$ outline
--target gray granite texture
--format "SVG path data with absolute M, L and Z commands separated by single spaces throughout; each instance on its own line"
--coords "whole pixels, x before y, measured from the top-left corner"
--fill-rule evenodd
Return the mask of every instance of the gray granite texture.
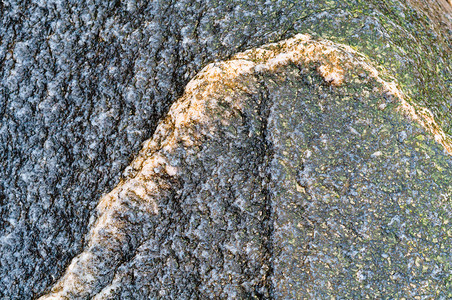
M 99 201 L 97 220 L 92 223 L 84 251 L 73 260 L 63 276 L 44 299 L 94 299 L 199 298 L 270 298 L 291 299 L 428 297 L 447 299 L 450 295 L 451 226 L 452 158 L 422 124 L 422 120 L 396 87 L 380 78 L 377 70 L 351 48 L 299 34 L 295 38 L 236 55 L 230 60 L 208 65 L 187 85 L 185 93 L 171 108 L 129 168 L 129 175 Z
M 31 299 L 45 294 L 75 298 L 200 298 L 219 297 L 336 298 L 383 297 L 451 298 L 451 160 L 443 149 L 450 149 L 451 119 L 451 14 L 447 3 L 430 0 L 427 4 L 416 1 L 75 1 L 2 1 L 0 7 L 0 297 L 7 299 Z M 297 33 L 310 33 L 309 44 L 326 46 L 325 58 L 298 50 L 299 59 L 279 57 L 282 66 L 257 50 L 231 58 L 236 53 L 290 37 Z M 284 42 L 281 49 L 268 49 L 269 56 L 292 52 Z M 183 93 L 189 80 L 210 62 L 224 60 L 201 71 Z M 206 74 L 209 69 L 221 74 L 213 83 Z M 189 102 L 199 103 L 200 107 L 190 109 Z M 331 49 L 340 60 L 327 55 Z M 167 116 L 168 108 L 180 97 Z

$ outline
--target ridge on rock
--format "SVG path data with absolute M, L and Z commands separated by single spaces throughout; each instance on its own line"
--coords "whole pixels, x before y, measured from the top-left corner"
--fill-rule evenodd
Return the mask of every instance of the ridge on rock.
M 346 298 L 367 297 L 376 298 L 414 296 L 445 298 L 450 296 L 451 211 L 452 179 L 452 160 L 444 149 L 451 149 L 441 130 L 430 122 L 428 112 L 421 114 L 405 101 L 395 84 L 382 80 L 370 62 L 348 47 L 298 34 L 291 39 L 237 54 L 230 60 L 208 65 L 188 84 L 183 95 L 159 124 L 153 137 L 143 144 L 143 149 L 128 168 L 126 178 L 99 201 L 97 219 L 92 222 L 84 251 L 74 258 L 64 274 L 44 299 L 82 299 L 91 297 L 95 299 L 202 298 Z
M 0 272 L 0 299 L 35 299 L 47 293 L 63 274 L 74 257 L 84 251 L 90 220 L 96 220 L 96 207 L 100 198 L 118 185 L 126 168 L 138 154 L 143 142 L 152 137 L 158 123 L 168 112 L 171 105 L 182 96 L 187 83 L 209 63 L 227 60 L 237 53 L 304 33 L 348 46 L 367 57 L 380 73 L 379 77 L 389 83 L 395 79 L 409 104 L 407 108 L 415 111 L 419 118 L 444 146 L 452 136 L 452 29 L 452 8 L 446 0 L 396 0 L 342 1 L 218 0 L 39 1 L 24 1 L 6 0 L 0 2 Z M 332 72 L 327 80 L 339 84 L 340 73 Z M 328 70 L 320 66 L 316 73 L 327 75 Z

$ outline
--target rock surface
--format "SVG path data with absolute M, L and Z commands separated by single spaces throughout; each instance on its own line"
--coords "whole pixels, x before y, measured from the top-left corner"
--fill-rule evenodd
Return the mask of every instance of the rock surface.
M 322 298 L 380 298 L 410 296 L 449 297 L 451 231 L 452 160 L 427 130 L 415 121 L 414 111 L 395 87 L 380 78 L 377 71 L 350 48 L 322 40 L 317 41 L 304 34 L 292 39 L 242 53 L 227 61 L 208 65 L 188 85 L 182 98 L 175 103 L 129 168 L 130 175 L 99 202 L 97 219 L 92 225 L 85 250 L 74 259 L 47 299 L 84 298 L 106 299 L 185 298 Z
M 451 40 L 450 7 L 445 7 L 444 1 L 429 1 L 426 10 L 424 1 L 299 1 L 289 4 L 284 1 L 97 1 L 70 3 L 59 1 L 3 1 L 0 6 L 0 179 L 0 297 L 15 299 L 33 298 L 48 292 L 75 256 L 83 251 L 106 251 L 105 266 L 99 265 L 92 278 L 74 278 L 75 287 L 87 284 L 86 294 L 97 293 L 100 288 L 111 289 L 112 293 L 127 293 L 146 285 L 146 274 L 158 274 L 162 291 L 187 283 L 187 293 L 206 293 L 215 282 L 205 283 L 209 270 L 200 271 L 199 277 L 184 261 L 178 262 L 171 253 L 155 253 L 156 258 L 149 257 L 160 243 L 149 244 L 151 231 L 160 242 L 172 243 L 160 229 L 175 226 L 168 234 L 187 233 L 185 226 L 193 221 L 182 218 L 187 213 L 181 203 L 156 201 L 155 207 L 137 205 L 137 224 L 149 224 L 135 231 L 127 222 L 117 228 L 130 242 L 124 243 L 119 233 L 117 246 L 95 248 L 109 232 L 85 236 L 91 223 L 98 224 L 95 208 L 100 197 L 118 184 L 122 170 L 129 164 L 144 140 L 152 136 L 158 121 L 182 92 L 189 79 L 209 62 L 227 58 L 240 51 L 285 38 L 301 32 L 349 45 L 365 55 L 380 72 L 380 79 L 389 82 L 396 78 L 404 98 L 416 109 L 420 122 L 447 148 L 451 131 Z M 210 191 L 207 176 L 222 166 L 211 147 L 212 164 L 194 172 L 193 186 L 167 178 L 155 177 L 162 200 L 175 198 L 166 194 L 193 188 L 192 196 L 202 192 L 215 194 L 234 193 L 224 199 L 249 199 L 243 206 L 255 204 L 254 215 L 246 216 L 231 207 L 224 214 L 233 216 L 230 232 L 220 233 L 211 228 L 212 244 L 221 248 L 215 253 L 186 249 L 198 263 L 192 267 L 200 268 L 221 261 L 228 234 L 242 230 L 250 240 L 257 235 L 255 258 L 238 246 L 233 258 L 224 257 L 224 270 L 231 270 L 231 279 L 219 269 L 218 281 L 232 280 L 230 287 L 218 293 L 254 293 L 264 295 L 284 293 L 276 284 L 290 281 L 290 274 L 277 277 L 277 258 L 291 253 L 274 254 L 270 236 L 278 237 L 278 213 L 272 212 L 279 202 L 277 195 L 267 195 L 268 191 L 277 192 L 271 168 L 278 169 L 269 157 L 268 143 L 288 142 L 275 116 L 269 120 L 268 103 L 261 106 L 261 115 L 249 114 L 282 133 L 266 132 L 267 139 L 255 132 L 256 143 L 238 138 L 245 147 L 237 162 L 223 147 L 231 137 L 221 137 L 218 147 L 230 162 L 231 187 L 215 186 Z M 423 204 L 439 215 L 449 207 L 435 198 L 421 198 L 436 192 L 449 202 L 450 196 L 446 175 L 427 169 L 423 174 L 430 177 L 418 180 L 418 195 L 413 195 L 412 222 L 436 232 L 438 241 L 450 241 L 450 222 L 436 227 L 418 223 L 414 220 L 437 220 L 422 211 Z M 440 294 L 450 289 L 450 255 L 430 257 L 433 277 L 402 276 L 401 287 L 410 278 L 413 289 L 420 288 L 424 278 L 428 283 L 427 292 L 437 286 Z M 327 80 L 311 75 L 312 94 L 304 103 L 322 103 L 316 96 L 339 97 L 349 94 L 318 91 L 319 82 L 332 81 L 332 90 L 345 88 L 334 72 L 316 67 L 314 74 L 322 74 Z M 364 216 L 378 222 L 386 209 L 389 216 L 395 208 L 389 204 L 383 207 L 360 208 L 362 213 L 368 209 L 375 213 Z M 385 273 L 379 274 L 378 287 L 369 283 L 368 292 L 391 289 L 382 283 Z M 430 271 L 417 256 L 403 266 L 422 266 L 419 272 Z M 435 163 L 444 172 L 449 172 L 451 163 L 438 153 L 438 158 L 447 162 Z M 140 271 L 131 256 L 135 255 L 151 265 Z M 314 162 L 306 176 L 323 180 Z M 207 210 L 221 214 L 221 200 L 218 208 L 192 205 L 205 214 Z M 140 167 L 128 169 L 121 184 L 128 183 Z M 394 130 L 401 141 L 409 140 L 411 130 Z M 381 165 L 376 175 L 401 162 L 394 158 L 392 165 Z M 320 234 L 313 229 L 301 231 L 307 239 Z M 302 130 L 329 135 L 325 129 L 306 127 Z M 230 267 L 226 262 L 238 262 L 250 263 L 248 270 L 242 265 Z M 380 148 L 373 153 L 378 160 L 388 156 Z M 330 205 L 314 202 L 308 207 L 319 210 Z M 371 278 L 363 262 L 363 270 L 357 278 Z M 310 187 L 299 185 L 297 193 L 310 193 Z M 120 264 L 113 281 L 112 274 L 98 274 L 115 268 Z M 409 245 L 420 254 L 428 246 Z M 420 138 L 418 148 L 434 146 Z M 353 127 L 356 138 L 366 137 L 357 128 Z M 310 124 L 318 124 L 320 116 L 313 115 Z M 100 207 L 105 219 L 112 210 Z M 379 130 L 372 133 L 378 137 L 368 147 L 380 141 Z M 415 231 L 415 241 L 424 239 L 421 233 Z M 248 240 L 238 234 L 236 241 L 244 243 Z M 273 150 L 291 163 L 300 164 Z M 195 181 L 204 180 L 202 187 L 196 187 Z M 317 212 L 304 207 L 307 215 Z M 140 294 L 152 293 L 149 286 Z M 432 240 L 431 249 L 441 244 Z M 254 183 L 246 171 L 253 171 Z M 166 265 L 159 271 L 151 266 Z M 156 217 L 151 214 L 156 208 L 160 212 Z M 346 283 L 351 270 L 341 280 Z M 445 182 L 434 189 L 437 180 Z M 291 78 L 296 86 L 300 78 Z M 240 95 L 235 101 L 247 101 Z M 64 286 L 64 276 L 57 286 Z M 406 163 L 418 167 L 411 159 Z M 331 240 L 331 245 L 338 245 L 337 240 Z M 175 241 L 175 248 L 184 243 Z M 309 179 L 299 178 L 302 184 Z M 198 239 L 210 240 L 207 235 Z

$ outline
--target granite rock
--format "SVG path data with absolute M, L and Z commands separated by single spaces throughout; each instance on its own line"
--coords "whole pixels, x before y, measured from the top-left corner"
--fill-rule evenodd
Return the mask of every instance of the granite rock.
M 101 277 L 103 266 L 99 264 L 85 293 L 92 295 L 116 282 L 124 298 L 133 291 L 135 274 L 149 274 L 150 267 L 142 271 L 132 271 L 133 257 L 155 229 L 156 219 L 165 224 L 183 214 L 177 203 L 156 201 L 151 208 L 137 201 L 137 231 L 126 224 L 116 227 L 130 242 L 124 243 L 119 233 L 117 246 L 94 249 L 102 240 L 102 233 L 96 238 L 92 233 L 103 216 L 114 212 L 103 207 L 96 208 L 102 195 L 132 179 L 142 169 L 131 167 L 123 172 L 142 147 L 141 143 L 152 136 L 160 119 L 165 116 L 172 103 L 181 96 L 188 81 L 208 63 L 227 59 L 239 52 L 290 37 L 299 32 L 349 46 L 369 59 L 368 64 L 378 70 L 381 82 L 396 82 L 399 90 L 396 94 L 415 124 L 419 124 L 445 148 L 449 150 L 451 129 L 451 8 L 443 1 L 320 1 L 109 1 L 66 2 L 56 1 L 2 1 L 0 5 L 0 272 L 0 297 L 10 299 L 36 298 L 48 292 L 54 285 L 63 287 L 68 266 L 76 265 L 81 253 L 105 250 L 104 273 L 121 265 L 122 272 L 130 267 L 129 275 L 120 275 L 119 271 Z M 248 175 L 235 175 L 233 191 L 241 197 L 230 195 L 228 199 L 253 199 L 262 215 L 247 218 L 238 212 L 229 212 L 239 217 L 232 229 L 238 232 L 242 222 L 250 222 L 249 237 L 262 235 L 262 241 L 256 241 L 256 257 L 243 256 L 252 266 L 243 269 L 244 277 L 220 293 L 248 292 L 256 287 L 255 295 L 279 295 L 276 285 L 280 280 L 271 269 L 284 254 L 272 255 L 270 236 L 277 236 L 277 214 L 271 212 L 278 204 L 277 196 L 265 196 L 264 203 L 258 198 L 269 191 L 274 191 L 275 178 L 267 177 L 271 169 L 268 146 L 261 141 L 283 142 L 287 138 L 277 132 L 276 141 L 257 135 L 256 150 L 251 142 L 238 157 L 243 160 L 230 166 L 231 175 L 241 164 L 258 182 L 239 183 L 242 177 L 250 180 Z M 192 287 L 203 280 L 188 265 L 185 273 L 173 266 L 175 260 L 168 260 L 168 271 L 161 271 L 162 288 L 186 284 Z M 434 162 L 440 168 L 418 182 L 449 199 L 447 176 L 449 161 L 443 164 Z M 450 287 L 450 256 L 438 256 L 437 280 L 425 281 L 444 295 Z M 314 66 L 316 77 L 308 76 L 308 85 L 327 81 L 332 87 L 345 88 L 336 73 Z M 158 193 L 176 193 L 189 187 L 157 175 Z M 414 216 L 422 215 L 424 190 L 412 196 L 415 202 Z M 450 241 L 450 223 L 438 227 L 439 241 Z M 192 172 L 202 181 L 214 168 L 213 164 Z M 410 139 L 411 130 L 394 131 L 401 143 Z M 401 276 L 419 288 L 422 277 Z M 228 233 L 219 233 L 213 245 L 223 245 Z M 196 261 L 210 253 L 188 251 Z M 381 160 L 386 153 L 381 148 L 370 155 Z M 429 140 L 427 136 L 415 141 L 422 150 Z M 255 187 L 256 195 L 246 197 L 247 185 Z M 144 261 L 157 248 L 151 246 L 141 257 Z M 212 260 L 192 267 L 207 266 L 220 259 L 213 256 Z M 448 205 L 434 202 L 429 209 L 439 205 L 438 214 Z M 186 233 L 184 220 L 174 232 Z M 168 220 L 161 221 L 162 207 L 166 207 Z M 422 266 L 422 259 L 414 259 L 408 265 Z M 369 285 L 369 289 L 386 291 L 385 284 L 380 287 Z M 73 277 L 75 281 L 84 286 L 86 279 Z M 209 192 L 220 194 L 224 192 L 219 186 Z M 237 282 L 248 282 L 239 292 Z M 187 288 L 195 293 L 207 293 L 195 288 Z M 268 114 L 265 103 L 260 114 Z M 193 194 L 200 193 L 193 182 Z M 143 298 L 151 290 L 143 288 Z M 217 277 L 226 281 L 225 272 Z M 354 126 L 350 132 L 361 134 Z M 365 272 L 358 278 L 370 278 Z M 424 226 L 436 232 L 435 226 Z M 437 180 L 446 182 L 436 187 Z M 381 217 L 368 215 L 373 220 Z M 211 153 L 213 163 L 217 156 Z M 151 214 L 158 209 L 159 216 Z M 168 195 L 161 199 L 174 199 Z
M 452 161 L 444 146 L 434 140 L 433 134 L 396 86 L 381 79 L 378 72 L 365 58 L 348 47 L 303 35 L 236 55 L 230 60 L 207 65 L 187 86 L 184 95 L 174 104 L 128 169 L 129 176 L 99 201 L 97 219 L 92 223 L 84 251 L 73 260 L 63 276 L 44 299 L 141 299 L 165 297 L 182 299 L 203 298 L 279 298 L 283 299 L 423 297 L 447 299 L 450 295 L 450 230 L 452 183 Z

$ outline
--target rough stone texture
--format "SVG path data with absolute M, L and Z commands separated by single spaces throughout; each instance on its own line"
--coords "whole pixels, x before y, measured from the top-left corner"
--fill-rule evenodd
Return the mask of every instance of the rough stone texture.
M 435 134 L 445 131 L 437 139 L 445 145 L 451 132 L 451 43 L 450 8 L 444 9 L 444 1 L 430 1 L 424 13 L 425 3 L 413 0 L 409 3 L 404 1 L 232 1 L 90 1 L 86 2 L 40 1 L 3 1 L 0 5 L 0 272 L 0 297 L 18 299 L 37 297 L 46 292 L 61 276 L 73 257 L 86 248 L 85 236 L 90 218 L 96 220 L 95 208 L 101 195 L 112 189 L 120 181 L 120 174 L 140 148 L 143 141 L 151 136 L 158 121 L 181 94 L 188 80 L 210 61 L 225 59 L 242 50 L 285 38 L 299 32 L 308 33 L 348 45 L 369 57 L 385 81 L 396 79 L 407 100 L 416 108 L 426 127 Z M 271 279 L 261 284 L 263 292 Z M 450 232 L 447 223 L 442 232 Z M 450 276 L 443 284 L 450 284 Z M 450 256 L 444 260 L 450 264 Z
M 452 160 L 427 130 L 415 121 L 414 111 L 393 86 L 378 77 L 378 72 L 350 48 L 300 35 L 293 39 L 240 54 L 229 61 L 208 65 L 188 84 L 184 96 L 175 103 L 129 169 L 130 175 L 99 202 L 97 219 L 92 225 L 85 250 L 75 258 L 51 293 L 42 299 L 88 298 L 95 295 L 95 299 L 196 298 L 331 298 L 382 298 L 413 297 L 450 298 L 451 209 L 449 200 L 452 194 Z

